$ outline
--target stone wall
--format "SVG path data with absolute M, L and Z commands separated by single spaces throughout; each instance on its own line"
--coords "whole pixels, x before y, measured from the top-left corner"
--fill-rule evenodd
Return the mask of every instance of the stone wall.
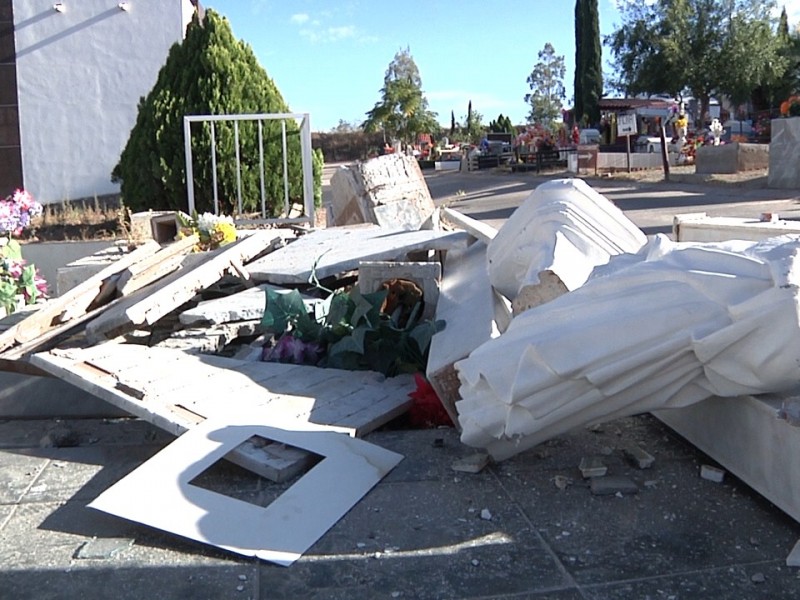
M 769 188 L 789 189 L 800 188 L 800 171 L 797 167 L 800 162 L 800 117 L 773 119 L 771 123 L 771 134 L 768 184 Z
M 702 146 L 697 148 L 695 162 L 696 173 L 707 174 L 731 174 L 739 172 L 766 168 L 770 166 L 770 147 L 765 144 L 758 144 L 731 142 L 717 146 Z

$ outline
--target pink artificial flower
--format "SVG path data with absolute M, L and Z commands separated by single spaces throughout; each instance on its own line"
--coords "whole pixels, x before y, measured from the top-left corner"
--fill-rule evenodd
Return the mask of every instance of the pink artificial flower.
M 24 265 L 25 261 L 8 260 L 7 266 L 8 272 L 11 277 L 15 279 L 19 279 L 22 275 Z
M 40 297 L 47 297 L 48 291 L 48 286 L 46 281 L 41 275 L 37 268 L 34 280 L 35 286 Z

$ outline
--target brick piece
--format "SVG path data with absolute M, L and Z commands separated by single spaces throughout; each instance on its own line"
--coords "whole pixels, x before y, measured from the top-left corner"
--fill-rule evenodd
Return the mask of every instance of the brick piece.
M 585 457 L 581 459 L 579 468 L 584 479 L 606 476 L 607 471 L 607 467 L 599 457 Z
M 702 465 L 700 473 L 701 478 L 717 483 L 721 483 L 724 479 L 725 471 L 716 467 L 709 465 Z
M 477 453 L 462 458 L 454 462 L 451 467 L 455 472 L 478 473 L 489 463 L 489 455 L 485 453 Z
M 655 458 L 645 450 L 636 445 L 633 445 L 624 449 L 624 454 L 632 464 L 636 466 L 640 469 L 647 469 L 651 468 L 655 461 Z
M 622 476 L 607 476 L 605 477 L 595 477 L 591 479 L 590 488 L 592 494 L 597 495 L 636 494 L 639 490 L 637 484 L 629 478 Z

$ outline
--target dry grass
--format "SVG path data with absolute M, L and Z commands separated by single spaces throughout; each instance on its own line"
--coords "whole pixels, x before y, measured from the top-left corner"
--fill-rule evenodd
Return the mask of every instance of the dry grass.
M 117 196 L 44 205 L 42 215 L 34 218 L 29 229 L 24 232 L 23 239 L 31 241 L 90 240 L 99 239 L 113 239 L 127 234 L 129 219 L 128 211 Z

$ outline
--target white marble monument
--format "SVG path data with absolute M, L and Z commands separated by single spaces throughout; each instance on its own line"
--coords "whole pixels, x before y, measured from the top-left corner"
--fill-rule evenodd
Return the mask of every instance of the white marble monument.
M 759 242 L 675 243 L 659 235 L 637 254 L 614 257 L 607 266 L 598 269 L 584 286 L 517 316 L 503 335 L 485 343 L 455 365 L 461 385 L 457 407 L 463 443 L 487 449 L 495 459 L 503 459 L 580 425 L 665 408 L 686 406 L 714 395 L 728 397 L 789 389 L 800 381 L 800 302 L 797 295 L 800 282 L 800 236 L 786 236 Z

